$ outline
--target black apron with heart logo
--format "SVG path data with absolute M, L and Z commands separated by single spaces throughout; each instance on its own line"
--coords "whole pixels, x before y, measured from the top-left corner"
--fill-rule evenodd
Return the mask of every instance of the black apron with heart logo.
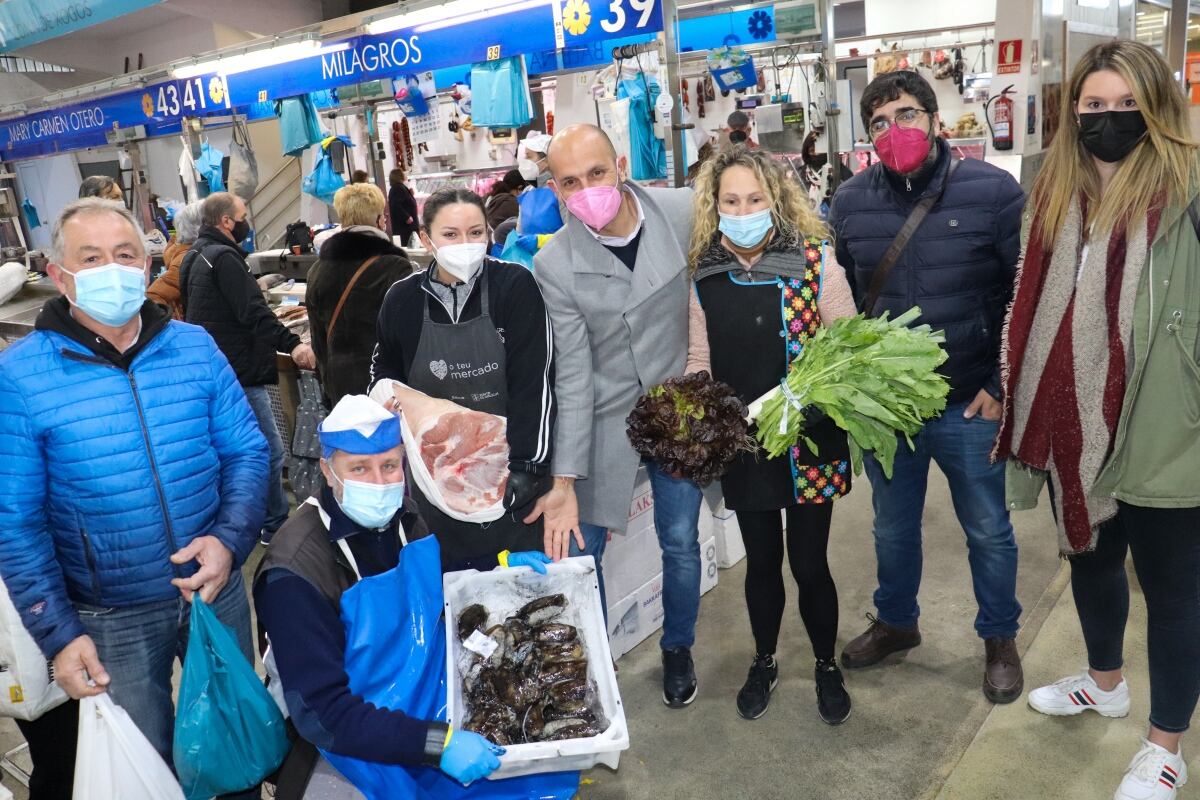
M 489 266 L 485 263 L 477 281 L 481 295 L 480 315 L 474 319 L 455 323 L 436 323 L 431 320 L 430 304 L 438 301 L 432 296 L 426 297 L 421 335 L 408 378 L 408 385 L 433 397 L 449 400 L 469 409 L 508 417 L 506 348 L 489 314 Z M 518 514 L 508 513 L 491 523 L 477 524 L 456 520 L 442 512 L 420 492 L 409 474 L 409 484 L 420 505 L 422 516 L 439 541 L 445 562 L 451 564 L 466 559 L 509 551 L 543 550 L 542 520 L 527 526 Z

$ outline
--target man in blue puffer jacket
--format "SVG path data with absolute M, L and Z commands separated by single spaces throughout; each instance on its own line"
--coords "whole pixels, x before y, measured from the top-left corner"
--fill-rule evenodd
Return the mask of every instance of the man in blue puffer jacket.
M 236 377 L 209 334 L 197 327 L 171 320 L 165 309 L 144 298 L 148 262 L 136 222 L 123 206 L 94 198 L 77 201 L 65 209 L 53 229 L 50 275 L 64 296 L 47 302 L 33 332 L 0 354 L 0 572 L 23 622 L 54 667 L 56 679 L 73 699 L 108 691 L 170 764 L 173 722 L 171 665 L 186 649 L 188 604 L 196 591 L 237 634 L 246 656 L 252 658 L 249 610 L 240 567 L 255 544 L 265 514 L 268 448 Z
M 847 668 L 865 667 L 920 643 L 918 594 L 922 568 L 921 522 L 930 461 L 936 461 L 948 480 L 955 509 L 966 536 L 978 611 L 974 628 L 985 643 L 984 695 L 996 703 L 1012 702 L 1022 691 L 1022 672 L 1015 642 L 1021 608 L 1016 598 L 1017 547 L 1005 502 L 1004 466 L 989 462 L 1001 415 L 1000 350 L 1001 324 L 1012 293 L 1019 256 L 1023 191 L 1008 173 L 979 159 L 956 161 L 946 142 L 936 135 L 939 123 L 936 96 L 926 80 L 914 72 L 902 71 L 878 76 L 863 92 L 860 110 L 881 161 L 848 181 L 832 199 L 829 221 L 839 263 L 844 267 L 860 308 L 872 317 L 888 312 L 893 318 L 915 306 L 921 307 L 921 322 L 945 332 L 948 360 L 939 371 L 950 380 L 947 410 L 914 437 L 915 451 L 901 442 L 889 480 L 874 457 L 863 459 L 872 486 L 879 585 L 874 597 L 877 613 L 867 632 L 847 645 L 841 658 Z M 925 197 L 935 201 L 924 220 L 875 288 L 877 267 L 913 210 Z

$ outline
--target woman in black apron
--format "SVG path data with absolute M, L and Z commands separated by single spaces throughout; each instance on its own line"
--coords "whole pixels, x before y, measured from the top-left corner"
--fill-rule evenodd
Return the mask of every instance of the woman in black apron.
M 436 259 L 428 270 L 395 283 L 386 296 L 377 323 L 378 342 L 373 359 L 372 382 L 391 378 L 436 398 L 449 400 L 469 409 L 506 416 L 510 474 L 505 499 L 506 514 L 491 523 L 477 524 L 458 521 L 439 510 L 409 481 L 430 530 L 439 538 L 444 560 L 452 562 L 509 549 L 514 552 L 544 549 L 542 521 L 523 523 L 538 497 L 549 489 L 554 405 L 553 344 L 544 303 L 532 273 L 521 266 L 485 257 L 489 236 L 482 198 L 466 189 L 442 188 L 424 202 L 421 238 Z
M 818 326 L 856 313 L 844 272 L 825 254 L 823 226 L 800 189 L 767 154 L 739 147 L 723 151 L 703 167 L 696 182 L 696 213 L 689 261 L 694 281 L 689 370 L 708 369 L 716 380 L 730 384 L 747 405 L 779 384 Z M 850 715 L 850 701 L 834 658 L 838 620 L 837 593 L 826 559 L 833 501 L 849 492 L 852 471 L 847 436 L 829 420 L 811 419 L 804 432 L 816 443 L 819 455 L 798 440 L 785 456 L 769 460 L 761 449 L 740 454 L 721 480 L 726 506 L 736 512 L 747 553 L 746 600 L 757 650 L 747 681 L 737 698 L 738 714 L 751 720 L 765 713 L 779 674 L 774 655 L 786 600 L 781 572 L 785 545 L 798 590 L 800 611 L 815 654 L 818 709 L 823 721 L 836 725 Z M 787 526 L 785 537 L 779 511 L 785 511 Z

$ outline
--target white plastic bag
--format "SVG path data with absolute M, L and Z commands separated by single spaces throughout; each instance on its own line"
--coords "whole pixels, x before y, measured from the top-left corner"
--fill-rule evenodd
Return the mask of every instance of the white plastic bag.
M 81 699 L 76 766 L 73 793 L 74 800 L 184 800 L 185 796 L 171 770 L 123 709 L 116 705 L 107 694 Z
M 249 143 L 244 130 L 235 125 L 234 132 L 230 148 L 230 163 L 228 181 L 229 191 L 247 201 L 252 200 L 259 185 L 259 172 L 256 157 Z
M 0 581 L 0 716 L 33 721 L 47 711 L 66 701 L 66 695 L 53 679 L 48 661 L 24 626 L 4 584 Z

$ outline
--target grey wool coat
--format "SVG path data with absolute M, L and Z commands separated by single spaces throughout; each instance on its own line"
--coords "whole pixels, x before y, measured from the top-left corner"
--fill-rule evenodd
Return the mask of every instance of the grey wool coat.
M 564 228 L 535 256 L 535 276 L 544 296 L 555 338 L 556 396 L 560 408 L 555 434 L 554 475 L 575 476 L 581 522 L 618 530 L 626 529 L 639 460 L 626 435 L 626 418 L 643 392 L 669 378 L 683 374 L 687 356 L 689 283 L 685 258 L 691 231 L 692 197 L 691 189 L 656 189 L 627 184 L 641 204 L 645 220 L 633 272 L 593 237 L 579 220 L 568 214 Z

